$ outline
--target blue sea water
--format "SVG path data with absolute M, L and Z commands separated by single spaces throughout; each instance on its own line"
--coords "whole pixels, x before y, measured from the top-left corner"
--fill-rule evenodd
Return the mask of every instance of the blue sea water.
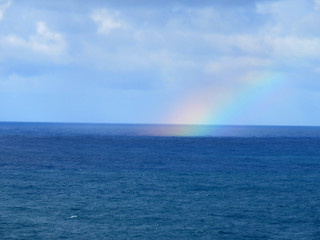
M 193 137 L 172 136 L 160 133 L 169 132 L 177 126 L 163 125 L 72 124 L 34 123 L 0 123 L 0 239 L 184 239 L 320 239 L 320 127 L 219 126 L 219 131 L 213 131 L 206 135 Z

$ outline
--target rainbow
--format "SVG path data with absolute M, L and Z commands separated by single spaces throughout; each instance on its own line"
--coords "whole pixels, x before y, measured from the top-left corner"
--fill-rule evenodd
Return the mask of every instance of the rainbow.
M 187 124 L 185 125 L 178 126 L 173 131 L 167 134 L 179 136 L 204 136 L 212 134 L 212 131 L 219 131 L 219 125 L 228 124 L 235 124 L 251 109 L 256 105 L 269 98 L 272 98 L 277 89 L 279 89 L 283 79 L 282 75 L 275 73 L 261 73 L 246 76 L 235 86 L 224 87 L 211 86 L 191 94 L 176 106 L 174 108 L 171 115 L 168 118 L 170 123 L 175 124 Z

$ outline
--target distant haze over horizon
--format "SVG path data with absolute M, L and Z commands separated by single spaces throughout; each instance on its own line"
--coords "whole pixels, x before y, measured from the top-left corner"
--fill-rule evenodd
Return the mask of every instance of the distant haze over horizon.
M 96 0 L 92 1 L 48 1 L 32 0 L 28 1 L 0 0 L 0 122 L 33 122 L 151 124 L 264 125 L 277 126 L 320 126 L 320 0 L 222 1 L 170 0 L 160 1 L 131 0 L 109 1 Z
M 71 124 L 78 125 L 155 125 L 153 126 L 162 125 L 170 125 L 175 126 L 173 125 L 180 126 L 178 125 L 184 126 L 182 125 L 189 126 L 224 126 L 228 127 L 228 126 L 232 127 L 233 126 L 254 127 L 316 127 L 316 128 L 320 127 L 320 125 L 264 125 L 254 124 L 250 125 L 242 124 L 185 124 L 165 123 L 153 123 L 125 122 L 112 123 L 104 122 L 61 122 L 52 122 L 32 121 L 0 121 L 0 124 L 52 124 L 65 125 L 63 124 L 70 125 L 68 124 L 73 125 Z

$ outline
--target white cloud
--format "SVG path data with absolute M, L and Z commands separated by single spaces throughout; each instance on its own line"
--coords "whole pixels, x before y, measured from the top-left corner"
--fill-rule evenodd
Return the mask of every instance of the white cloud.
M 270 57 L 295 57 L 316 58 L 320 58 L 319 51 L 320 53 L 320 38 L 312 37 L 299 37 L 294 35 L 280 36 L 274 35 L 270 35 L 266 32 L 267 33 L 261 33 L 254 35 L 229 35 L 213 34 L 205 35 L 205 39 L 213 46 L 225 53 L 236 53 L 240 50 L 243 54 L 256 55 L 262 55 Z
M 315 8 L 316 10 L 320 10 L 320 0 L 315 0 Z
M 31 34 L 27 40 L 14 35 L 8 35 L 5 39 L 7 43 L 14 46 L 18 46 L 51 55 L 57 55 L 62 54 L 66 47 L 66 44 L 62 34 L 54 32 L 48 29 L 48 28 L 44 22 L 38 22 L 36 29 L 36 34 L 32 35 Z
M 0 21 L 2 20 L 6 9 L 11 5 L 11 1 L 9 0 L 0 0 Z
M 319 58 L 320 46 L 320 39 L 318 38 L 300 38 L 292 36 L 285 36 L 287 37 L 281 37 L 269 39 L 269 43 L 273 48 L 274 54 L 277 55 L 283 56 L 302 57 Z
M 98 26 L 98 33 L 101 34 L 109 34 L 112 30 L 117 29 L 123 28 L 124 27 L 124 23 L 118 19 L 119 14 L 118 12 L 110 13 L 112 12 L 105 10 L 107 9 L 104 9 L 96 11 L 91 15 L 91 17 Z
M 314 0 L 315 9 L 312 9 L 312 5 L 306 4 L 307 1 L 301 0 L 284 0 L 282 1 L 257 3 L 256 8 L 257 12 L 261 14 L 268 14 L 268 18 L 263 27 L 255 36 L 259 47 L 257 51 L 262 52 L 263 49 L 267 49 L 268 54 L 277 57 L 294 57 L 319 58 L 320 47 L 319 28 L 320 19 L 319 14 L 313 10 L 320 10 L 320 0 Z
M 212 61 L 208 63 L 205 67 L 205 71 L 208 73 L 225 73 L 232 72 L 236 74 L 240 72 L 242 72 L 255 69 L 254 70 L 266 67 L 270 64 L 270 60 L 266 59 L 251 57 L 222 57 L 216 61 Z
M 5 78 L 2 79 L 2 81 L 0 81 L 0 91 L 7 92 L 12 92 L 10 91 L 18 92 L 22 92 L 26 90 L 32 91 L 39 87 L 39 82 L 38 78 L 22 76 L 19 75 L 14 73 Z
M 280 12 L 281 2 L 265 2 L 259 3 L 259 1 L 256 5 L 256 9 L 257 13 L 262 14 L 276 14 Z

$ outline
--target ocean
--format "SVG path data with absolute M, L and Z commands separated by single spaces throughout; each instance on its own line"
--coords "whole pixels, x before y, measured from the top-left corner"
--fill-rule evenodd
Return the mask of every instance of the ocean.
M 182 128 L 174 125 L 86 124 L 48 123 L 13 123 L 1 122 L 0 130 L 0 239 L 100 239 L 284 239 L 320 239 L 320 127 L 228 126 L 206 126 L 207 133 L 189 136 L 175 135 L 175 128 Z

